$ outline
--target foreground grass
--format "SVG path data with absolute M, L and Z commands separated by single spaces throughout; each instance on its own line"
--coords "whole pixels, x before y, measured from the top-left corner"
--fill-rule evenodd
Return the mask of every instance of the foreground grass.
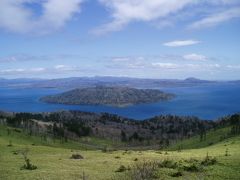
M 65 144 L 65 145 L 58 142 L 48 142 L 48 144 L 44 144 L 36 137 L 28 137 L 21 133 L 13 133 L 9 135 L 6 134 L 6 128 L 0 127 L 0 179 L 7 180 L 30 180 L 40 179 L 43 180 L 49 180 L 82 179 L 83 171 L 87 179 L 93 180 L 97 179 L 104 180 L 120 177 L 121 180 L 125 172 L 116 172 L 122 164 L 124 167 L 132 167 L 135 163 L 139 163 L 143 161 L 155 161 L 172 160 L 177 162 L 183 160 L 196 159 L 203 160 L 207 155 L 216 157 L 217 161 L 215 165 L 203 167 L 203 171 L 194 172 L 184 171 L 180 179 L 240 179 L 240 137 L 233 137 L 213 145 L 199 149 L 190 149 L 178 151 L 160 151 L 156 150 L 140 151 L 124 151 L 122 150 L 104 153 L 100 150 L 85 150 L 81 143 L 71 142 Z M 26 147 L 30 150 L 29 157 L 32 163 L 37 166 L 37 169 L 32 171 L 28 170 L 19 170 L 24 163 L 23 159 L 20 154 L 13 153 L 19 150 L 26 148 Z M 171 176 L 178 170 L 171 168 L 157 168 L 155 179 L 177 179 Z M 85 159 L 79 160 L 70 159 L 71 155 L 75 153 L 80 153 Z M 12 146 L 8 146 L 10 139 L 12 142 Z M 228 148 L 228 156 L 225 156 L 226 152 Z

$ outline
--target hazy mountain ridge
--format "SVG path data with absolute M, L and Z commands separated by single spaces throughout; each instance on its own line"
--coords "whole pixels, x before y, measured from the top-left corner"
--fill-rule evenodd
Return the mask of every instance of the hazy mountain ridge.
M 165 93 L 159 90 L 145 89 L 137 89 L 126 87 L 114 87 L 96 86 L 96 87 L 77 89 L 76 89 L 69 91 L 56 95 L 42 97 L 40 100 L 49 103 L 69 104 L 90 105 L 100 105 L 123 106 L 127 106 L 137 104 L 148 103 L 152 103 L 161 101 L 168 100 L 174 97 L 174 95 L 173 94 Z
M 61 88 L 70 89 L 86 87 L 93 87 L 101 85 L 104 86 L 126 86 L 134 88 L 158 88 L 171 87 L 188 86 L 192 86 L 208 84 L 227 83 L 240 83 L 240 81 L 215 81 L 203 80 L 191 77 L 184 80 L 176 79 L 154 79 L 140 78 L 122 77 L 100 76 L 94 77 L 72 77 L 68 78 L 50 79 L 0 79 L 0 87 L 10 87 L 33 88 Z

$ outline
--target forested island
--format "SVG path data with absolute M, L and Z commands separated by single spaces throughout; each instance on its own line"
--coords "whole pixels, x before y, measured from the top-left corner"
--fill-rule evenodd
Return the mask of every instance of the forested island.
M 60 94 L 42 97 L 40 100 L 44 102 L 51 103 L 65 104 L 82 105 L 106 105 L 122 107 L 123 106 L 128 106 L 137 104 L 152 103 L 169 100 L 175 96 L 172 94 L 163 92 L 159 90 L 149 89 L 138 89 L 126 87 L 113 87 L 99 86 L 94 87 L 86 88 L 80 88 L 68 91 Z

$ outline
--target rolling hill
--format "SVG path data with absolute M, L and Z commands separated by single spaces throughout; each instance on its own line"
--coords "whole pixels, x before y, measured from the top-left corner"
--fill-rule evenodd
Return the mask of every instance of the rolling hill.
M 41 114 L 19 113 L 10 113 L 2 112 L 0 115 L 0 179 L 9 180 L 17 179 L 24 180 L 32 179 L 71 180 L 80 179 L 87 180 L 137 180 L 172 179 L 215 179 L 220 180 L 225 179 L 234 179 L 238 180 L 240 177 L 240 114 L 224 117 L 217 121 L 208 122 L 195 119 L 189 119 L 172 116 L 162 116 L 143 121 L 137 121 L 124 119 L 111 115 L 97 115 L 93 113 L 88 113 L 73 111 L 71 112 L 45 113 Z M 106 137 L 104 133 L 99 137 L 100 127 L 106 127 L 103 132 L 112 132 L 114 127 L 124 128 L 124 124 L 128 126 L 145 129 L 149 129 L 153 135 L 160 131 L 168 133 L 162 133 L 162 138 L 176 136 L 167 146 L 160 146 L 158 139 L 150 138 L 157 146 L 140 143 L 135 146 L 134 140 L 132 146 L 125 141 L 120 141 L 116 138 L 110 139 Z M 98 137 L 90 133 L 84 135 L 79 133 L 88 130 L 86 126 L 89 121 L 92 121 L 91 127 L 96 130 Z M 193 135 L 187 133 L 192 130 L 200 133 Z M 79 134 L 78 138 L 74 134 L 74 132 Z M 122 131 L 120 136 L 124 137 Z M 179 136 L 184 133 L 186 136 Z M 75 124 L 77 120 L 80 124 Z M 162 122 L 165 126 L 160 126 Z M 67 121 L 63 121 L 65 117 Z M 137 131 L 142 136 L 143 134 Z
M 220 179 L 240 179 L 240 136 L 233 136 L 217 142 L 202 148 L 198 148 L 194 145 L 195 149 L 185 149 L 173 151 L 161 150 L 128 150 L 102 151 L 93 149 L 88 151 L 84 147 L 84 141 L 80 142 L 68 142 L 62 143 L 58 140 L 49 139 L 45 141 L 39 137 L 30 136 L 23 131 L 19 129 L 0 126 L 0 179 L 8 180 L 19 179 L 23 180 L 34 179 L 41 179 L 62 180 L 67 179 L 71 180 L 78 179 L 97 179 L 101 180 L 114 179 L 134 179 L 135 174 L 132 172 L 139 172 L 145 165 L 144 169 L 148 174 L 148 179 Z M 28 149 L 28 157 L 32 163 L 38 168 L 34 170 L 27 170 L 21 169 L 24 162 L 21 152 Z M 211 132 L 206 136 L 218 136 L 219 131 L 228 131 L 224 128 L 215 132 Z M 80 154 L 84 159 L 72 159 L 72 154 Z M 88 143 L 97 142 L 89 137 Z M 190 138 L 188 142 L 195 143 L 195 139 Z

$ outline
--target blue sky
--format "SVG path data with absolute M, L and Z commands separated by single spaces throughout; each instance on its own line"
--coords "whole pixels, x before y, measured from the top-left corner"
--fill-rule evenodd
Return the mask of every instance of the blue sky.
M 240 79 L 240 0 L 120 0 L 4 0 L 0 0 L 0 77 L 13 78 L 31 77 L 36 78 L 53 78 L 77 76 L 123 76 L 153 78 L 174 78 L 183 79 L 189 77 L 195 77 L 203 79 Z

